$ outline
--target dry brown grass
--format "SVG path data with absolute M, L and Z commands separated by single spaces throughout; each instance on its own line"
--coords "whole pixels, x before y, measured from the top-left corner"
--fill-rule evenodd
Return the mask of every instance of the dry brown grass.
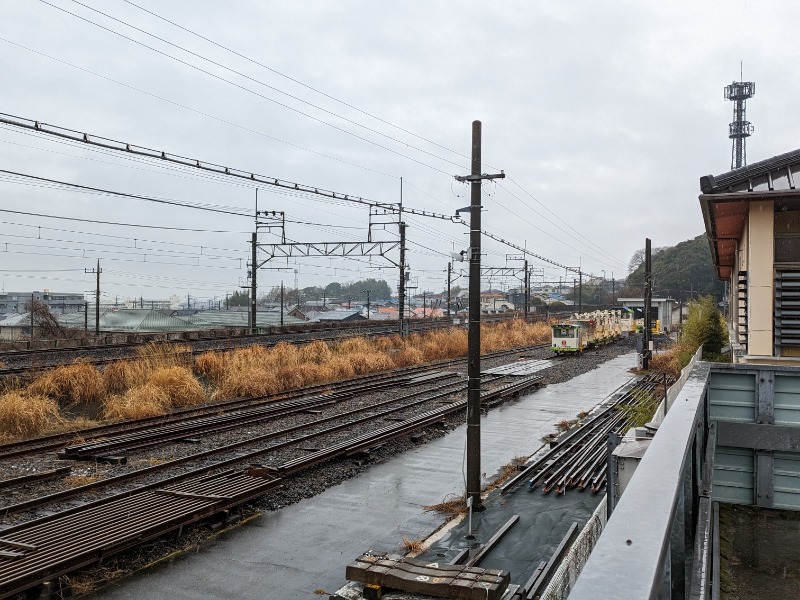
M 205 377 L 211 382 L 217 384 L 222 378 L 227 368 L 228 356 L 226 353 L 208 351 L 198 356 L 195 360 L 195 371 L 200 375 Z
M 173 366 L 192 367 L 192 352 L 190 346 L 181 344 L 162 342 L 151 342 L 141 347 L 137 348 L 137 357 L 136 361 L 144 365 L 151 371 L 160 368 Z
M 681 354 L 682 350 L 678 344 L 669 349 L 654 355 L 649 362 L 649 370 L 665 373 L 675 378 L 679 378 L 681 370 Z
M 515 456 L 510 462 L 502 466 L 499 471 L 498 474 L 483 491 L 486 492 L 490 492 L 499 487 L 517 473 L 519 472 L 519 467 L 525 463 L 528 458 L 520 456 Z
M 29 394 L 46 396 L 65 405 L 86 404 L 101 400 L 105 394 L 105 384 L 102 376 L 95 366 L 83 361 L 79 361 L 71 365 L 60 366 L 39 376 L 27 389 Z
M 562 433 L 567 431 L 577 423 L 577 419 L 574 420 L 562 419 L 555 424 L 557 431 Z
M 437 512 L 442 514 L 454 516 L 467 513 L 467 507 L 465 495 L 453 495 L 447 497 L 441 503 L 424 506 L 423 509 L 426 512 Z
M 315 340 L 300 347 L 299 352 L 299 360 L 303 362 L 321 364 L 330 359 L 333 354 L 333 352 L 328 343 L 321 340 Z
M 423 552 L 426 548 L 424 544 L 424 540 L 420 539 L 413 539 L 403 536 L 401 542 L 401 546 L 404 550 L 406 554 L 411 554 L 415 555 Z
M 64 479 L 64 482 L 67 487 L 72 488 L 78 487 L 99 481 L 102 477 L 98 474 L 92 474 L 90 475 L 79 475 L 69 476 Z
M 168 413 L 170 406 L 169 397 L 163 389 L 151 384 L 145 385 L 130 389 L 125 394 L 109 396 L 104 403 L 102 417 L 107 420 L 115 420 L 138 419 L 162 415 Z
M 278 380 L 272 371 L 252 369 L 227 372 L 214 395 L 214 399 L 219 399 L 262 396 L 278 392 Z
M 528 323 L 518 319 L 509 321 L 494 325 L 483 326 L 481 332 L 481 352 L 488 352 L 544 343 L 550 339 L 550 326 L 544 322 Z
M 102 375 L 107 393 L 114 394 L 123 393 L 132 386 L 136 384 L 132 369 L 127 361 L 118 361 L 106 365 L 103 370 Z
M 467 355 L 467 332 L 462 329 L 450 329 L 421 334 L 414 334 L 405 339 L 395 336 L 368 339 L 361 337 L 349 338 L 334 344 L 318 340 L 302 346 L 281 343 L 272 348 L 254 346 L 225 353 L 204 353 L 194 361 L 195 372 L 217 387 L 212 397 L 217 400 L 238 397 L 264 396 L 306 386 L 322 384 L 368 374 Z M 548 340 L 550 332 L 547 324 L 527 324 L 519 320 L 484 327 L 484 351 L 489 351 L 529 345 Z M 126 381 L 135 381 L 139 386 L 150 379 L 120 378 Z M 121 393 L 120 388 L 109 383 L 109 388 Z
M 188 367 L 172 366 L 161 368 L 153 372 L 149 378 L 147 383 L 160 389 L 166 393 L 170 407 L 179 407 L 190 406 L 206 402 L 208 399 L 202 387 L 194 377 Z
M 397 367 L 405 367 L 417 365 L 423 363 L 425 359 L 423 352 L 415 347 L 408 346 L 399 350 L 392 355 L 393 364 Z
M 64 421 L 59 412 L 57 402 L 51 398 L 42 395 L 26 394 L 14 391 L 6 393 L 0 396 L 0 434 L 7 439 L 17 439 L 37 436 L 63 425 Z

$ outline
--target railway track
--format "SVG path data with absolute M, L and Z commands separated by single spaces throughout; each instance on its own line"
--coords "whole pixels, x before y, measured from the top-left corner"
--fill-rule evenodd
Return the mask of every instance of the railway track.
M 363 376 L 340 382 L 325 383 L 265 396 L 235 399 L 176 410 L 167 415 L 113 423 L 4 444 L 0 444 L 0 460 L 22 457 L 60 449 L 77 439 L 88 441 L 99 439 L 108 439 L 116 435 L 134 433 L 181 423 L 187 423 L 202 417 L 246 409 L 252 409 L 264 405 L 271 405 L 279 400 L 290 400 L 315 395 L 349 394 L 358 391 L 362 393 L 383 386 L 401 385 L 423 374 L 438 370 L 463 367 L 464 358 L 456 358 L 431 364 L 408 367 Z M 488 360 L 523 354 L 545 348 L 545 344 L 521 349 L 505 350 L 485 354 L 481 358 Z M 337 398 L 328 397 L 329 402 Z
M 0 512 L 6 515 L 57 502 L 79 500 L 80 504 L 0 531 L 0 599 L 11 596 L 150 539 L 238 505 L 274 489 L 289 477 L 336 458 L 366 451 L 418 430 L 445 421 L 451 414 L 465 411 L 466 399 L 454 399 L 455 395 L 464 396 L 466 380 L 454 373 L 427 374 L 419 373 L 405 381 L 402 393 L 397 397 L 325 416 L 313 414 L 309 422 L 282 427 L 258 436 L 82 486 L 0 508 Z M 518 393 L 541 382 L 541 375 L 494 375 L 486 378 L 491 388 L 482 393 L 482 401 L 488 405 L 503 397 Z M 203 465 L 155 481 L 131 482 L 192 463 Z M 114 442 L 130 449 L 143 442 L 141 435 L 119 435 Z M 114 485 L 115 493 L 100 499 L 82 498 L 88 493 Z M 287 410 L 302 409 L 291 400 L 284 403 Z M 397 386 L 398 379 L 387 378 L 381 383 Z M 257 460 L 263 465 L 247 467 Z M 408 389 L 426 384 L 425 389 Z M 160 444 L 164 438 L 151 440 Z
M 398 332 L 396 321 L 385 325 L 357 325 L 352 327 L 316 328 L 310 331 L 295 331 L 264 334 L 248 334 L 202 337 L 164 341 L 152 340 L 136 342 L 54 348 L 26 349 L 0 351 L 0 377 L 25 374 L 33 370 L 46 370 L 81 359 L 87 360 L 98 366 L 136 357 L 137 349 L 150 344 L 177 344 L 190 346 L 192 355 L 197 355 L 209 351 L 224 351 L 256 345 L 272 347 L 280 343 L 304 344 L 316 340 L 341 340 L 354 337 L 378 337 L 394 335 Z M 430 320 L 426 321 L 411 321 L 409 327 L 413 334 L 452 326 L 449 321 Z M 502 322 L 503 317 L 485 322 Z

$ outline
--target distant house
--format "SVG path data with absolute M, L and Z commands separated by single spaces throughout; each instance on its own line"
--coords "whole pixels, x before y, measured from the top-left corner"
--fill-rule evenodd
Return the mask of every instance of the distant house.
M 305 314 L 306 318 L 311 322 L 341 322 L 360 321 L 367 320 L 366 316 L 362 315 L 360 311 L 355 310 L 351 311 L 343 310 L 341 311 L 324 311 L 326 312 L 308 311 Z
M 30 313 L 21 313 L 23 314 L 0 315 L 0 340 L 12 341 L 29 338 L 31 331 L 31 317 Z

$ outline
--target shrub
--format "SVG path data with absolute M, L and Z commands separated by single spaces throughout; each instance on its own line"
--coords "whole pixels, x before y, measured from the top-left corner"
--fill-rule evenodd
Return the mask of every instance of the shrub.
M 163 389 L 151 384 L 146 384 L 129 390 L 123 395 L 113 395 L 107 398 L 104 403 L 103 414 L 104 419 L 116 420 L 137 419 L 163 415 L 169 411 L 170 406 L 169 397 Z
M 224 375 L 227 365 L 227 355 L 220 352 L 204 352 L 195 359 L 195 371 L 200 375 L 206 377 L 211 383 L 218 383 Z
M 32 395 L 43 395 L 66 405 L 83 404 L 101 400 L 105 393 L 105 384 L 102 376 L 95 366 L 83 361 L 79 361 L 71 365 L 61 366 L 40 376 L 26 390 Z
M 0 435 L 13 439 L 20 438 L 33 437 L 60 426 L 64 423 L 59 411 L 56 401 L 44 395 L 26 394 L 16 391 L 0 395 Z
M 207 397 L 203 389 L 187 368 L 175 366 L 158 369 L 152 373 L 148 380 L 148 384 L 164 391 L 167 397 L 169 407 L 189 406 L 205 402 Z

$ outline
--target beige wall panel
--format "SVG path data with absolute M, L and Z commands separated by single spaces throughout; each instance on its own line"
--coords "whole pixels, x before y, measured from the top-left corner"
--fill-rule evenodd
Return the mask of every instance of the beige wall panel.
M 749 220 L 749 246 L 748 250 L 749 278 L 751 286 L 768 286 L 771 290 L 773 283 L 774 237 L 774 210 L 772 201 L 755 201 L 750 203 Z
M 759 287 L 750 285 L 748 299 L 748 355 L 773 356 L 773 333 L 772 326 L 773 304 L 773 293 L 771 287 Z
M 752 356 L 759 356 L 772 357 L 773 347 L 772 331 L 753 331 L 751 330 L 748 335 L 748 354 Z

